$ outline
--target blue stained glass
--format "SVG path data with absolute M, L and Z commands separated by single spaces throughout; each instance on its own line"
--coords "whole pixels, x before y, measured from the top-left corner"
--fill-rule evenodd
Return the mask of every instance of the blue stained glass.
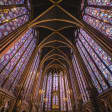
M 71 103 L 70 94 L 69 95 L 70 91 L 69 86 L 67 79 L 67 74 L 65 74 L 65 81 L 66 87 L 65 85 L 66 90 L 67 100 L 68 107 L 68 111 L 72 111 L 72 107 Z
M 98 30 L 106 36 L 110 38 L 111 40 L 112 38 L 112 26 L 99 20 L 89 16 L 90 15 L 84 15 L 83 18 L 84 22 L 85 21 L 93 27 Z
M 41 99 L 41 100 L 43 107 L 43 109 L 44 107 L 46 111 L 50 111 L 54 109 L 57 109 L 58 111 L 59 107 L 59 99 L 60 101 L 60 107 L 61 111 L 66 111 L 66 110 L 68 106 L 68 110 L 71 111 L 72 111 L 71 102 L 70 94 L 68 94 L 69 86 L 67 86 L 67 88 L 66 89 L 65 83 L 68 85 L 68 81 L 65 74 L 63 74 L 63 72 L 58 73 L 60 74 L 55 73 L 51 74 L 53 73 L 49 73 L 47 76 L 48 78 L 45 77 L 44 81 L 43 90 L 47 90 L 46 91 L 44 95 L 44 98 L 42 94 Z M 45 78 L 47 80 L 47 84 L 46 82 L 47 85 L 45 87 Z M 66 82 L 65 81 L 66 79 Z
M 112 6 L 112 1 L 110 0 L 88 0 L 88 4 L 90 5 L 94 5 L 105 6 Z
M 0 5 L 11 5 L 20 4 L 24 4 L 24 0 L 2 0 L 1 2 L 0 0 Z
M 74 74 L 73 74 L 71 69 L 69 69 L 69 73 L 70 73 L 70 79 L 71 79 L 72 89 L 73 89 L 73 93 L 75 98 L 77 94 L 77 90 L 76 90 L 76 87 L 74 87 L 74 85 L 76 80 L 75 80 L 75 77 Z M 77 82 L 76 83 L 77 83 Z
M 31 7 L 30 0 L 27 0 L 27 4 L 29 9 L 31 9 Z
M 101 47 L 88 35 L 85 31 L 81 29 L 80 31 L 81 33 L 91 46 L 100 57 L 104 63 L 108 66 L 112 65 L 112 58 L 105 52 L 103 51 L 105 50 L 101 49 Z
M 11 58 L 17 51 L 23 44 L 24 46 L 24 42 L 28 39 L 32 38 L 31 31 L 32 33 L 32 29 L 28 30 L 30 31 L 27 31 L 25 35 L 23 35 L 23 37 L 19 40 L 17 40 L 19 41 L 15 43 L 13 47 L 9 49 L 9 50 L 4 56 L 0 58 L 0 65 L 1 65 L 5 66 Z M 0 67 L 0 71 L 2 68 L 4 67 Z M 30 35 L 31 35 L 31 36 L 30 37 Z
M 22 69 L 22 71 L 25 69 L 21 68 L 23 65 L 24 64 L 26 65 L 28 61 L 29 57 L 30 57 L 32 52 L 35 47 L 34 41 L 31 42 L 33 43 L 31 43 L 22 57 L 14 70 L 11 74 L 10 78 L 9 78 L 4 87 L 4 88 L 8 89 L 11 85 L 11 83 L 14 83 L 12 82 L 17 80 L 16 78 L 18 73 L 20 75 L 19 73 L 19 70 Z M 19 79 L 20 77 L 19 75 Z M 32 48 L 32 46 L 33 46 L 33 47 Z M 29 56 L 28 57 L 28 55 L 29 55 Z M 26 57 L 27 57 L 27 58 L 26 59 Z M 24 63 L 24 62 L 25 62 L 26 63 Z M 15 80 L 14 79 L 15 77 Z M 17 82 L 16 81 L 16 83 L 17 83 Z
M 85 86 L 85 82 L 83 78 L 82 73 L 80 69 L 76 60 L 76 59 L 75 55 L 72 61 L 74 66 L 74 67 L 76 75 L 78 82 L 81 93 L 82 97 L 84 103 L 88 101 L 89 95 L 88 97 L 88 93 Z
M 0 23 L 4 23 L 7 22 L 12 19 L 17 17 L 28 13 L 28 10 L 24 7 L 14 7 L 16 8 L 8 9 L 4 9 L 8 11 L 4 12 L 6 11 L 2 12 L 0 12 Z
M 93 41 L 95 43 L 92 43 L 91 44 L 90 40 L 88 44 L 87 41 L 79 34 L 80 39 L 87 50 L 88 52 L 91 56 L 96 64 L 103 74 L 105 78 L 109 81 L 110 85 L 112 85 L 112 76 L 109 70 L 107 70 L 107 69 L 103 62 L 101 62 L 104 61 L 105 63 L 105 59 L 106 59 L 106 60 L 108 63 L 106 63 L 107 65 L 108 66 L 112 64 L 111 60 L 109 63 L 109 60 L 107 60 L 107 58 L 105 58 L 104 57 L 104 56 L 102 58 L 102 54 L 103 55 L 107 56 L 109 57 L 109 59 L 111 58 L 104 52 L 101 53 L 101 47 L 100 49 L 100 53 L 96 51 L 98 51 L 99 45 L 98 47 L 97 44 L 93 44 L 96 43 Z M 82 31 L 82 33 L 82 35 L 84 35 L 85 38 L 87 39 L 88 35 L 87 37 L 87 33 L 86 35 L 83 34 L 86 34 L 84 33 L 83 32 L 85 31 L 80 30 Z M 96 48 L 94 52 L 94 49 L 93 51 L 94 47 L 97 47 L 97 50 Z M 99 55 L 101 57 L 102 61 L 101 61 L 99 57 L 98 56 Z M 91 47 L 89 44 L 89 43 L 92 45 Z M 99 53 L 98 54 L 98 55 L 96 53 L 95 52 Z M 91 48 L 92 46 L 93 48 L 93 49 Z M 85 51 L 84 53 L 86 54 Z M 93 45 L 95 45 L 97 46 L 95 46 Z
M 87 59 L 88 60 L 85 59 L 84 55 L 79 48 L 81 47 L 83 49 L 81 45 L 80 47 L 77 43 L 77 46 L 82 57 L 86 65 L 92 79 L 96 88 L 97 88 L 99 93 L 103 92 L 102 91 L 102 90 L 95 76 L 94 77 L 94 73 L 93 72 L 95 71 L 92 71 L 93 66 L 92 66 L 93 62 L 92 64 L 91 60 L 89 60 L 89 58 L 85 55 Z M 90 65 L 87 63 L 87 60 L 89 61 Z M 91 65 L 92 67 L 89 66 Z M 96 73 L 98 73 L 97 71 Z M 98 77 L 98 79 L 99 79 L 99 78 Z
M 27 34 L 22 37 L 22 39 L 19 39 L 24 42 L 23 45 L 21 47 L 19 45 L 20 49 L 18 49 L 18 52 L 15 54 L 15 56 L 12 57 L 12 56 L 10 56 L 10 53 L 12 54 L 11 52 L 8 51 L 8 53 L 2 57 L 3 59 L 1 60 L 2 63 L 4 61 L 5 62 L 6 61 L 6 63 L 3 63 L 2 65 L 4 64 L 4 66 L 5 68 L 3 69 L 3 71 L 1 72 L 0 77 L 1 77 L 1 81 L 0 82 L 2 84 L 2 83 L 5 79 L 7 76 L 11 72 L 11 70 L 13 70 L 14 69 L 13 73 L 12 74 L 17 74 L 17 71 L 20 68 L 20 66 L 23 63 L 23 58 L 20 57 L 24 55 L 24 56 L 27 56 L 25 51 L 28 45 L 30 45 L 31 44 L 31 46 L 30 47 L 32 47 L 33 45 L 35 45 L 35 39 L 32 40 L 33 37 L 33 34 L 31 34 L 31 30 L 29 30 L 26 34 Z M 4 56 L 6 57 L 7 56 L 9 57 L 7 58 L 8 60 L 5 60 Z M 24 39 L 23 38 L 27 38 L 27 40 L 24 41 Z M 16 68 L 14 69 L 14 66 L 16 66 Z M 7 61 L 9 61 L 9 63 L 7 63 Z M 28 35 L 28 33 L 31 35 Z M 24 52 L 25 52 L 25 55 L 24 55 Z M 17 63 L 17 61 L 20 61 Z M 16 44 L 19 43 L 17 42 Z M 17 50 L 18 47 L 16 49 Z M 21 62 L 21 64 L 19 62 Z M 29 36 L 29 37 L 26 37 Z M 17 64 L 17 67 L 16 64 Z M 30 43 L 30 42 L 32 42 Z M 32 44 L 31 43 L 32 43 Z M 15 49 L 14 49 L 15 50 Z M 13 51 L 12 51 L 13 52 Z M 14 52 L 15 53 L 15 52 Z M 20 58 L 21 58 L 21 59 Z M 22 62 L 21 62 L 22 61 Z M 19 64 L 19 65 L 18 64 Z M 11 79 L 12 79 L 12 78 Z
M 103 80 L 101 76 L 102 75 L 99 75 L 98 71 L 95 66 L 93 62 L 90 57 L 85 50 L 84 47 L 83 48 L 81 44 L 78 40 L 78 42 L 82 49 L 84 53 L 87 58 L 87 59 L 90 64 L 92 69 L 93 69 L 96 76 L 100 82 L 103 88 L 106 89 L 107 87 L 107 86 Z
M 88 14 L 97 18 L 105 22 L 106 23 L 111 23 L 112 25 L 112 11 L 110 10 L 103 9 L 91 7 L 87 7 L 85 10 L 86 14 Z
M 61 111 L 66 111 L 66 102 L 64 100 L 65 97 L 66 99 L 65 92 L 64 80 L 64 76 L 63 72 L 60 72 L 60 86 L 61 84 L 60 93 L 61 105 Z
M 15 19 L 8 23 L 4 23 L 4 24 L 0 26 L 0 31 L 1 35 L 0 40 L 2 39 L 10 33 L 16 29 L 24 24 L 29 20 L 29 16 L 28 15 L 24 15 L 24 16 L 19 17 Z

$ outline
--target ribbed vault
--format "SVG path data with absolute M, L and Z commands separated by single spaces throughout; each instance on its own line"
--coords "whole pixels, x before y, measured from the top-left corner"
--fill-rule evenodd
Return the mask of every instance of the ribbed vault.
M 67 3 L 69 3 L 65 0 L 48 0 L 47 2 L 36 0 L 38 1 L 37 3 L 41 2 L 40 3 L 40 5 L 46 6 L 46 10 L 45 11 L 41 10 L 41 14 L 36 17 L 30 24 L 29 22 L 29 27 L 33 27 L 39 31 L 38 46 L 39 49 L 41 49 L 40 63 L 40 67 L 42 67 L 43 71 L 48 71 L 46 72 L 54 71 L 59 72 L 57 71 L 63 70 L 67 70 L 67 68 L 71 65 L 70 63 L 72 58 L 71 51 L 72 48 L 75 43 L 74 35 L 74 31 L 78 30 L 79 27 L 83 27 L 83 25 L 80 21 L 80 16 L 76 16 L 80 13 L 80 10 L 77 9 L 76 5 L 73 6 L 73 4 L 77 4 L 77 5 L 81 3 L 81 0 L 78 1 L 70 0 L 70 3 L 68 7 Z M 70 12 L 69 7 L 71 7 L 73 11 L 74 10 L 76 9 L 76 13 L 77 14 L 73 15 L 73 12 Z M 37 13 L 33 15 L 36 16 Z M 36 2 L 31 2 L 34 3 L 36 4 Z M 37 9 L 39 6 L 38 4 Z M 48 6 L 47 4 L 48 1 Z M 40 36 L 43 35 L 45 36 Z M 36 7 L 34 4 L 32 6 L 34 5 Z M 35 7 L 34 9 L 36 9 Z

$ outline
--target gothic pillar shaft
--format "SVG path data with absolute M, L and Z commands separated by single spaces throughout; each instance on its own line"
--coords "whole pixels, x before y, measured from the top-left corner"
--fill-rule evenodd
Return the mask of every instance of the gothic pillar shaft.
M 65 79 L 66 72 L 64 70 L 63 72 L 64 76 L 63 74 L 64 87 L 65 94 L 65 98 L 67 98 L 67 92 Z M 66 111 L 68 112 L 68 105 L 66 100 L 65 99 L 66 105 Z
M 29 71 L 33 63 L 35 57 L 38 51 L 38 47 L 36 47 L 33 52 L 28 62 L 28 64 L 27 64 L 25 69 L 22 75 L 20 82 L 19 81 L 20 86 L 18 91 L 18 95 L 17 95 L 15 103 L 13 109 L 14 110 L 10 112 L 12 112 L 16 111 L 14 109 L 16 108 L 17 104 L 20 99 L 19 98 L 23 89 L 27 78 L 29 74 Z
M 72 105 L 72 109 L 74 106 L 75 98 L 74 98 L 72 85 L 71 82 L 69 70 L 67 70 L 67 75 L 68 83 L 70 91 L 70 96 Z M 72 93 L 71 91 L 72 89 Z
M 36 90 L 38 85 L 37 86 L 37 82 L 40 76 L 38 75 L 41 75 L 40 72 L 40 68 L 38 68 L 36 73 L 37 75 L 36 74 L 35 78 L 32 91 L 33 96 L 35 96 L 37 92 Z M 40 74 L 38 74 L 38 73 L 39 73 Z
M 44 76 L 45 72 L 43 72 L 39 75 L 42 75 L 39 87 L 39 90 L 42 90 L 44 80 Z M 38 97 L 37 101 L 37 105 L 39 106 L 41 104 L 40 100 L 41 102 L 41 95 L 46 94 L 44 93 L 40 94 L 38 94 L 37 99 Z M 37 107 L 39 108 L 37 109 L 41 108 L 41 107 Z M 38 112 L 38 111 L 37 110 L 37 112 Z
M 76 109 L 78 109 L 78 102 L 80 97 L 81 96 L 80 89 L 79 89 L 78 81 L 77 81 L 77 77 L 76 77 L 75 70 L 74 70 L 73 63 L 71 63 L 72 65 L 71 65 L 71 68 L 70 68 L 72 71 L 71 71 L 71 78 L 74 79 L 74 81 L 72 87 L 75 88 L 75 93 L 73 93 L 74 94 L 74 97 L 75 99 L 73 104 L 75 105 L 73 106 L 73 111 L 76 111 Z M 72 89 L 73 90 L 73 89 Z M 74 92 L 74 91 L 73 92 Z
M 96 99 L 96 96 L 93 96 L 92 92 L 95 92 L 91 90 L 93 89 L 91 88 L 94 88 L 94 86 L 92 82 L 92 80 L 86 67 L 83 61 L 82 57 L 81 57 L 77 47 L 76 46 L 75 44 L 74 51 L 74 55 L 75 55 L 80 68 L 82 72 L 82 74 L 84 77 L 85 82 L 86 86 L 86 90 L 88 91 L 89 97 L 91 104 L 91 108 L 92 112 L 100 112 L 96 105 L 95 106 L 95 102 L 97 105 L 97 101 L 96 103 L 93 99 Z
M 76 80 L 73 82 L 75 83 L 74 85 L 76 88 L 76 92 L 77 98 L 78 100 L 78 96 L 81 94 L 80 91 L 77 79 L 73 65 L 73 62 L 71 66 L 72 74 L 74 75 L 72 75 Z

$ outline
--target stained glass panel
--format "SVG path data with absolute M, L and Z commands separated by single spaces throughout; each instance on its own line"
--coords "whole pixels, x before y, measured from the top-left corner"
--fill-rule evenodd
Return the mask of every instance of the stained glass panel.
M 100 79 L 97 74 L 98 74 L 98 72 L 97 69 L 95 67 L 91 59 L 89 58 L 89 56 L 86 55 L 86 54 L 84 54 L 85 52 L 82 51 L 81 49 L 83 49 L 82 46 L 80 46 L 77 44 L 77 47 L 78 47 L 79 51 L 85 63 L 90 74 L 90 76 L 91 76 L 92 80 L 94 83 L 95 86 L 98 89 L 98 92 L 102 92 L 102 89 L 101 89 L 100 85 L 97 80 L 99 80 L 104 83 L 104 81 L 102 81 L 102 78 L 100 77 Z M 105 85 L 101 83 L 102 85 Z M 88 60 L 89 62 L 87 62 Z M 92 71 L 94 69 L 94 71 Z M 105 89 L 105 86 L 104 86 Z M 89 64 L 89 63 L 91 63 Z M 80 47 L 81 47 L 81 48 Z M 95 72 L 94 72 L 95 71 Z
M 106 23 L 111 23 L 112 25 L 112 11 L 110 10 L 103 9 L 91 7 L 87 7 L 85 10 L 85 13 L 91 16 L 95 16 L 94 17 L 101 20 Z
M 102 33 L 109 38 L 112 39 L 112 29 L 111 25 L 101 21 L 88 15 L 84 15 L 83 18 L 84 22 L 85 21 L 90 25 L 101 32 Z
M 44 103 L 40 103 L 43 105 L 43 110 L 48 111 L 54 110 L 58 110 L 61 109 L 61 111 L 66 111 L 68 106 L 69 111 L 73 110 L 72 109 L 71 104 L 71 98 L 69 92 L 68 94 L 69 87 L 68 85 L 66 89 L 65 83 L 69 84 L 68 83 L 67 77 L 65 80 L 65 74 L 64 76 L 63 72 L 58 73 L 60 74 L 56 73 L 49 73 L 48 76 L 47 81 L 46 85 L 47 83 L 46 87 L 43 87 L 45 91 L 44 98 L 42 95 L 41 97 L 41 101 Z M 66 83 L 65 81 L 66 79 Z
M 31 29 L 25 33 L 18 42 L 15 43 L 13 47 L 9 49 L 9 50 L 4 56 L 0 58 L 0 66 L 1 64 L 0 73 L 0 79 L 1 77 L 0 83 L 3 87 L 9 90 L 12 90 L 14 92 L 16 86 L 21 77 L 22 72 L 23 72 L 26 65 L 32 53 L 34 48 L 35 48 L 35 44 L 36 40 L 34 37 L 33 32 L 33 30 Z
M 31 32 L 32 34 L 32 29 L 30 29 L 30 30 L 26 32 L 27 33 L 23 35 L 20 40 L 17 40 L 19 41 L 15 43 L 13 47 L 9 49 L 9 50 L 4 56 L 0 58 L 0 63 L 1 67 L 0 65 L 0 69 L 1 71 L 3 67 L 6 66 L 6 65 L 11 59 L 15 54 L 17 51 L 18 53 L 18 51 L 24 44 L 28 39 L 29 42 L 31 38 L 32 39 L 33 38 Z
M 28 10 L 24 7 L 14 7 L 16 8 L 6 9 L 6 11 L 2 12 L 1 10 L 0 15 L 0 25 L 2 22 L 2 24 L 11 20 L 12 19 L 20 16 L 28 13 Z
M 86 87 L 84 78 L 82 77 L 84 77 L 77 62 L 76 57 L 74 56 L 72 61 L 74 66 L 75 71 L 78 82 L 80 90 L 82 97 L 84 103 L 88 101 L 89 99 L 89 95 Z
M 24 4 L 24 0 L 1 0 L 0 3 L 0 5 L 11 5 L 20 4 Z
M 81 34 L 83 35 L 82 37 L 79 33 L 79 37 L 81 41 L 83 44 L 83 45 L 89 54 L 87 55 L 90 55 L 92 59 L 93 59 L 97 66 L 101 71 L 106 79 L 109 81 L 110 85 L 112 85 L 112 73 L 111 75 L 112 70 L 111 65 L 112 67 L 112 60 L 111 62 L 112 59 L 98 46 L 87 34 L 86 32 L 85 34 L 85 32 L 81 30 Z
M 24 67 L 27 63 L 29 59 L 29 58 L 31 55 L 31 54 L 35 47 L 35 43 L 33 40 L 32 42 L 27 49 L 23 56 L 22 56 L 20 60 L 16 66 L 16 67 L 12 72 L 10 75 L 10 76 L 5 85 L 4 88 L 9 89 L 11 88 L 11 85 L 15 86 L 17 86 L 12 84 L 15 82 L 16 83 L 16 85 L 21 76 L 24 69 Z M 20 73 L 18 72 L 23 71 Z M 11 89 L 14 90 L 14 88 Z M 19 73 L 19 77 L 18 75 Z M 28 57 L 28 55 L 29 55 L 29 56 Z M 26 59 L 26 57 L 27 57 L 27 58 Z M 25 64 L 25 65 L 24 66 L 24 64 Z
M 35 78 L 36 78 L 38 66 L 39 60 L 38 53 L 37 53 L 33 62 L 33 64 L 31 68 L 29 73 L 29 77 L 27 78 L 25 86 L 25 90 L 24 91 L 26 100 L 29 100 L 30 96 L 29 98 L 30 95 L 33 91 L 32 90 Z
M 112 1 L 110 0 L 88 0 L 88 4 L 90 5 L 94 5 L 105 6 L 112 6 Z
M 11 21 L 7 22 L 2 25 L 0 25 L 0 39 L 3 39 L 4 36 L 6 36 L 13 31 L 24 24 L 29 20 L 29 16 L 27 15 L 23 15 L 25 16 L 19 16 L 18 18 L 14 19 Z

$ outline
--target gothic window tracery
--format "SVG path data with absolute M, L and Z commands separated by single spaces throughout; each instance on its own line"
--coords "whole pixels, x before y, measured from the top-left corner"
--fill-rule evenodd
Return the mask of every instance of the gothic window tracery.
M 46 76 L 45 79 L 47 80 L 47 84 L 46 82 L 47 85 L 44 85 L 43 84 L 43 89 L 44 93 L 41 97 L 41 101 L 42 103 L 40 104 L 44 106 L 42 106 L 44 111 L 45 108 L 45 111 L 58 110 L 59 110 L 60 107 L 61 111 L 66 111 L 68 109 L 70 111 L 72 110 L 71 99 L 70 95 L 70 91 L 68 83 L 68 80 L 66 76 L 64 76 L 63 72 L 58 73 L 60 74 L 56 73 L 49 73 L 46 79 Z M 68 85 L 66 86 L 65 87 L 65 82 Z M 46 86 L 46 90 L 45 87 L 45 86 Z M 45 82 L 43 83 L 45 84 Z

